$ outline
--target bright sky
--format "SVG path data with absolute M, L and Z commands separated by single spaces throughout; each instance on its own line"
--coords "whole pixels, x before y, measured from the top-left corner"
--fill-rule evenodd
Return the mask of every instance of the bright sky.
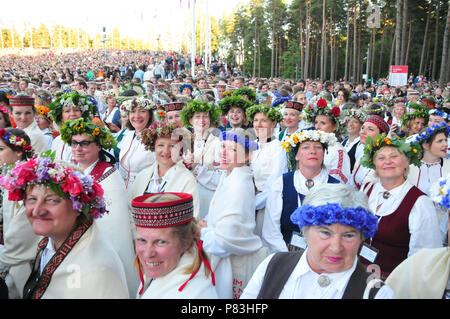
M 48 27 L 54 24 L 62 24 L 71 28 L 80 27 L 92 34 L 102 31 L 104 25 L 110 32 L 114 26 L 118 27 L 122 34 L 138 37 L 149 32 L 165 33 L 167 29 L 176 34 L 186 28 L 186 21 L 190 21 L 193 11 L 187 7 L 189 2 L 192 8 L 193 0 L 88 0 L 79 0 L 66 2 L 51 0 L 21 0 L 8 2 L 7 10 L 0 10 L 0 26 L 9 28 L 14 21 L 15 27 L 19 32 L 25 28 L 24 21 L 36 27 L 43 21 Z M 208 1 L 209 13 L 219 19 L 225 14 L 229 14 L 236 7 L 240 4 L 249 2 L 247 0 L 196 0 L 198 15 L 206 11 L 206 1 Z

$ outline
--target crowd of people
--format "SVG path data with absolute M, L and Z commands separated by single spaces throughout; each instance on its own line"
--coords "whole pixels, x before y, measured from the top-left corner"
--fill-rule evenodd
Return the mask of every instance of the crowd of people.
M 420 76 L 412 77 L 404 86 L 390 86 L 387 78 L 365 83 L 308 79 L 256 78 L 243 76 L 239 70 L 215 58 L 206 69 L 200 59 L 192 76 L 189 56 L 172 52 L 87 51 L 62 54 L 51 52 L 35 56 L 4 56 L 0 61 L 0 157 L 1 171 L 0 286 L 6 299 L 72 298 L 175 299 L 332 298 L 339 299 L 450 298 L 449 203 L 450 164 L 449 160 L 450 82 L 444 89 Z

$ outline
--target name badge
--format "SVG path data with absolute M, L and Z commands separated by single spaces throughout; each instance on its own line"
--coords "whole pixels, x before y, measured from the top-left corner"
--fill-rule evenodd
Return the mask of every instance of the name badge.
M 290 243 L 291 245 L 302 249 L 306 249 L 307 245 L 307 243 L 306 241 L 301 234 L 297 232 L 293 232 L 292 235 L 292 237 Z
M 378 254 L 379 250 L 365 243 L 364 242 L 359 255 L 367 260 L 372 263 L 374 262 Z

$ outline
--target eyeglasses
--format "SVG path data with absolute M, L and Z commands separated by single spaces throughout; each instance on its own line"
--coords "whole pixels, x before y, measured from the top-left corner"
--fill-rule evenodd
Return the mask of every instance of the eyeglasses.
M 86 148 L 92 143 L 94 142 L 92 141 L 83 141 L 79 142 L 72 140 L 71 143 L 71 147 L 73 148 L 77 148 L 75 147 L 80 146 L 82 148 Z

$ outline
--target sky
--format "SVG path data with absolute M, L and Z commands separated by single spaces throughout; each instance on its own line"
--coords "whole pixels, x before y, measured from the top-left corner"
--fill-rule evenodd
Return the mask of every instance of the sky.
M 0 10 L 0 24 L 4 27 L 10 27 L 12 22 L 20 33 L 25 27 L 25 20 L 30 25 L 37 27 L 43 21 L 48 27 L 54 24 L 62 24 L 71 28 L 81 27 L 90 34 L 101 33 L 103 25 L 109 31 L 115 26 L 119 27 L 120 32 L 138 37 L 145 34 L 151 28 L 162 33 L 165 29 L 175 33 L 186 27 L 186 21 L 190 21 L 193 11 L 187 7 L 189 2 L 192 8 L 193 0 L 82 0 L 68 1 L 42 0 L 22 0 L 18 1 L 9 1 L 7 10 Z M 197 12 L 206 12 L 206 1 L 208 1 L 209 14 L 219 19 L 225 14 L 229 14 L 240 4 L 248 3 L 248 0 L 196 0 Z

